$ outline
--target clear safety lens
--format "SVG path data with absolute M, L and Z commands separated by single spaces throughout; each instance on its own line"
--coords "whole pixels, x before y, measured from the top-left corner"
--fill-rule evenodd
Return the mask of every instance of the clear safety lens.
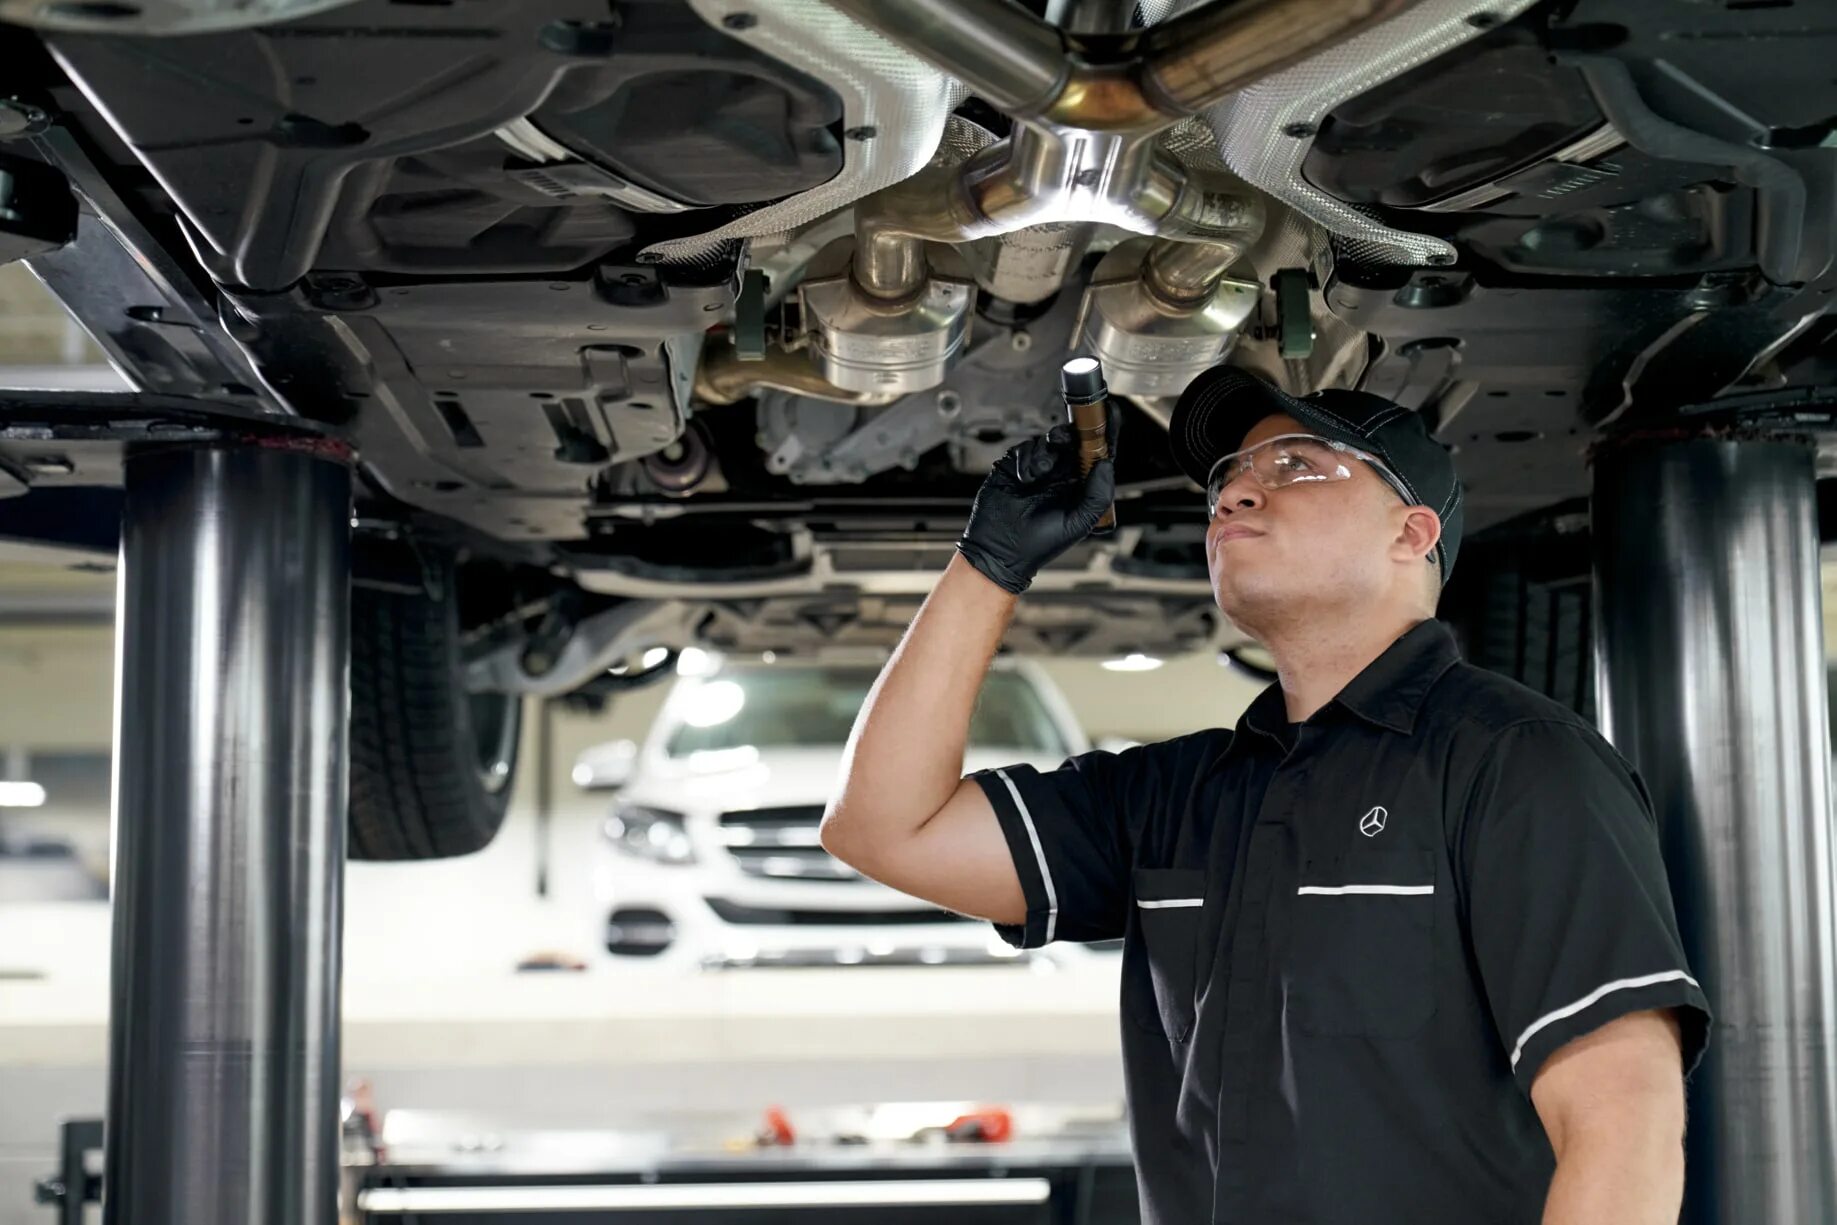
M 1264 489 L 1273 490 L 1304 481 L 1334 482 L 1351 479 L 1350 460 L 1367 458 L 1343 443 L 1311 435 L 1286 435 L 1270 439 L 1256 446 L 1223 457 L 1214 465 L 1207 487 L 1208 517 L 1214 517 L 1224 489 L 1247 470 Z

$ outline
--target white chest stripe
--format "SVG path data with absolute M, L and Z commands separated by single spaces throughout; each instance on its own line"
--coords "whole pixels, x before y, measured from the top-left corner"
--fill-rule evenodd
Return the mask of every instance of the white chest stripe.
M 1034 851 L 1044 886 L 1048 907 L 1043 943 L 1053 943 L 1056 931 L 1057 902 L 1056 891 L 1045 854 L 1031 814 L 1018 789 L 1004 770 L 997 770 L 995 774 L 1002 779 L 1018 810 Z
M 1297 889 L 1297 896 L 1316 895 L 1327 896 L 1360 895 L 1418 896 L 1434 894 L 1434 884 L 1418 885 L 1350 884 L 1338 886 L 1303 886 Z
M 1577 1001 L 1542 1016 L 1525 1029 L 1518 1039 L 1510 1058 L 1511 1066 L 1515 1070 L 1528 1041 L 1542 1029 L 1555 1022 L 1579 1013 L 1613 992 L 1650 986 L 1669 981 L 1684 981 L 1695 987 L 1699 987 L 1698 981 L 1683 970 L 1671 970 L 1638 977 L 1615 980 L 1604 984 Z
M 1137 899 L 1138 908 L 1148 909 L 1201 907 L 1205 901 L 1201 896 L 1194 898 L 1156 899 Z

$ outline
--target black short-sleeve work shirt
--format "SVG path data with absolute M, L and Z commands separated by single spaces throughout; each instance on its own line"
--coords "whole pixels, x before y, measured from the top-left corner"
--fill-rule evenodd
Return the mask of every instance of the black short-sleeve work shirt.
M 1088 753 L 1047 774 L 1019 766 L 974 775 L 997 811 L 1029 905 L 1024 926 L 997 929 L 1015 945 L 1123 938 L 1122 1021 L 1126 1084 L 1145 1221 L 1161 1225 L 1406 1225 L 1446 1222 L 1535 1225 L 1555 1164 L 1528 1092 L 1540 1065 L 1559 1046 L 1629 1011 L 1677 1008 L 1689 1070 L 1705 1045 L 1709 1008 L 1683 954 L 1649 800 L 1633 769 L 1581 718 L 1509 680 L 1462 663 L 1445 628 L 1427 621 L 1404 635 L 1313 719 L 1290 728 L 1278 688 L 1261 695 L 1232 731 L 1212 730 L 1115 754 Z

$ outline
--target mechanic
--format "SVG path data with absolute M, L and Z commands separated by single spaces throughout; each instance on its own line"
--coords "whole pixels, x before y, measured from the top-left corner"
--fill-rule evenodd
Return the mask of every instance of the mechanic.
M 1685 962 L 1649 799 L 1631 767 L 1576 714 L 1500 676 L 1466 665 L 1433 612 L 1459 546 L 1462 496 L 1451 458 L 1416 413 L 1374 395 L 1333 389 L 1296 400 L 1245 371 L 1216 367 L 1180 397 L 1169 432 L 1178 465 L 1208 492 L 1207 555 L 1217 606 L 1273 654 L 1279 678 L 1229 730 L 1208 730 L 1119 753 L 1089 752 L 1046 774 L 1021 765 L 960 778 L 972 705 L 1021 594 L 1039 568 L 1085 537 L 1114 495 L 1111 461 L 1080 477 L 1072 435 L 1063 427 L 1011 449 L 983 484 L 953 559 L 875 685 L 851 736 L 842 788 L 823 821 L 824 847 L 870 876 L 940 906 L 991 920 L 1015 946 L 1124 938 L 1122 1052 L 1145 1221 L 1157 1223 L 1609 1223 L 1676 1222 L 1683 1190 L 1684 1079 L 1706 1045 L 1708 1003 Z

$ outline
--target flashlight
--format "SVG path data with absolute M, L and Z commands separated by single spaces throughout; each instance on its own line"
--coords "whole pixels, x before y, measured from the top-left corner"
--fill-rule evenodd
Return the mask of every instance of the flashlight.
M 1061 387 L 1069 419 L 1077 435 L 1081 473 L 1087 475 L 1098 461 L 1109 458 L 1107 389 L 1099 361 L 1092 356 L 1070 358 L 1061 367 Z M 1113 501 L 1093 528 L 1092 535 L 1108 535 L 1116 529 L 1116 509 Z

